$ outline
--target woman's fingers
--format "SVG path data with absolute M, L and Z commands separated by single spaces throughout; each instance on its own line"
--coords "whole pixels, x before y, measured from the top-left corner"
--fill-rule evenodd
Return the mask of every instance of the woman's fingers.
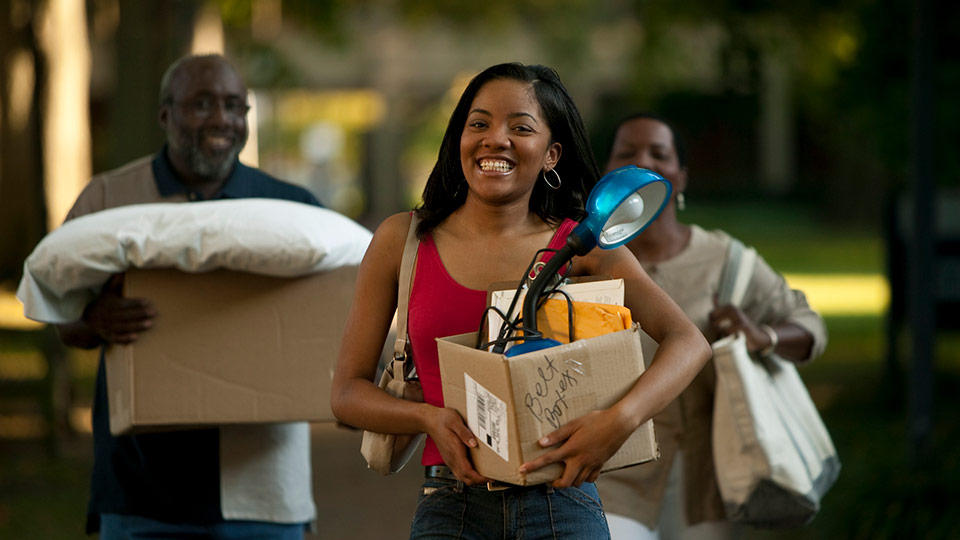
M 486 482 L 486 478 L 476 471 L 470 460 L 467 447 L 477 447 L 477 442 L 476 438 L 463 421 L 459 414 L 454 409 L 445 408 L 436 410 L 440 416 L 439 429 L 434 433 L 430 434 L 437 446 L 445 463 L 458 479 L 469 485 Z
M 577 419 L 566 424 L 554 431 L 542 437 L 537 443 L 542 447 L 561 446 L 538 457 L 531 461 L 524 463 L 520 468 L 520 473 L 525 474 L 541 468 L 547 465 L 558 462 L 563 461 L 568 454 L 567 450 L 562 446 L 578 428 L 580 421 Z
M 478 443 L 475 436 L 461 420 L 454 423 L 451 427 L 462 443 L 467 446 L 472 448 L 476 447 Z
M 577 423 L 572 421 L 564 425 L 552 432 L 542 437 L 538 442 L 539 445 L 544 448 L 560 444 L 567 440 L 577 428 Z
M 545 453 L 531 461 L 526 462 L 520 467 L 519 472 L 522 474 L 527 474 L 550 464 L 561 462 L 563 461 L 566 453 L 562 447 Z
M 596 482 L 598 478 L 601 471 L 600 468 L 596 469 L 587 477 L 586 481 L 591 483 Z
M 488 480 L 475 470 L 464 447 L 460 444 L 459 451 L 454 453 L 452 459 L 444 455 L 444 461 L 458 479 L 469 485 L 484 483 Z
M 740 310 L 734 306 L 730 305 L 716 307 L 709 315 L 709 319 L 712 326 L 722 335 L 729 335 L 745 329 L 746 318 Z

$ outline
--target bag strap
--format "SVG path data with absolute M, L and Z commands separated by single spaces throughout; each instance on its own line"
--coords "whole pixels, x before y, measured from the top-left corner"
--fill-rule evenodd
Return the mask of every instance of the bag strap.
M 397 304 L 398 308 L 397 315 L 397 337 L 394 350 L 394 360 L 407 363 L 409 355 L 409 340 L 407 328 L 408 303 L 412 284 L 413 270 L 416 261 L 419 243 L 419 239 L 416 234 L 417 225 L 420 221 L 415 212 L 411 212 L 411 220 L 403 251 L 398 280 Z M 411 367 L 404 365 L 404 376 Z
M 718 291 L 718 305 L 730 304 L 739 307 L 745 294 L 751 278 L 757 255 L 753 248 L 747 248 L 741 241 L 731 237 L 725 264 L 722 271 Z

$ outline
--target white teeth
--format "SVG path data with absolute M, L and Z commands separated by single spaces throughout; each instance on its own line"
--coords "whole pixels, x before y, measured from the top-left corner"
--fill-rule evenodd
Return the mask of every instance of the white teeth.
M 486 159 L 480 161 L 479 165 L 483 171 L 504 172 L 508 172 L 513 169 L 513 165 L 506 161 L 502 160 L 492 160 Z
M 221 145 L 226 144 L 230 144 L 231 140 L 230 137 L 223 135 L 206 135 L 206 140 L 214 144 Z

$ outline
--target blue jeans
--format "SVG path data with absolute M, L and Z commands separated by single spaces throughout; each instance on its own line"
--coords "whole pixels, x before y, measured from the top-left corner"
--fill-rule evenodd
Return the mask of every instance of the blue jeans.
M 609 539 L 609 532 L 596 487 L 591 483 L 584 483 L 578 488 L 555 489 L 546 484 L 542 485 L 512 488 L 501 491 L 488 491 L 485 485 L 469 486 L 454 480 L 439 478 L 427 478 L 422 487 L 410 534 L 410 539 L 521 539 L 526 540 L 549 539 Z
M 168 539 L 213 540 L 253 540 L 257 539 L 284 540 L 303 540 L 306 524 L 283 524 L 255 521 L 229 521 L 208 525 L 169 523 L 140 516 L 115 514 L 101 514 L 100 533 L 100 540 L 164 540 Z

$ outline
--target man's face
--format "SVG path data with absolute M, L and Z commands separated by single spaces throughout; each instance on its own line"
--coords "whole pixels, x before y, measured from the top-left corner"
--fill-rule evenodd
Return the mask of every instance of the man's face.
M 248 133 L 246 119 L 247 106 L 245 85 L 231 66 L 222 60 L 203 58 L 188 62 L 177 71 L 170 84 L 172 103 L 163 104 L 160 111 L 160 123 L 166 132 L 170 158 L 175 169 L 190 180 L 223 180 L 231 172 L 234 162 L 245 143 Z

